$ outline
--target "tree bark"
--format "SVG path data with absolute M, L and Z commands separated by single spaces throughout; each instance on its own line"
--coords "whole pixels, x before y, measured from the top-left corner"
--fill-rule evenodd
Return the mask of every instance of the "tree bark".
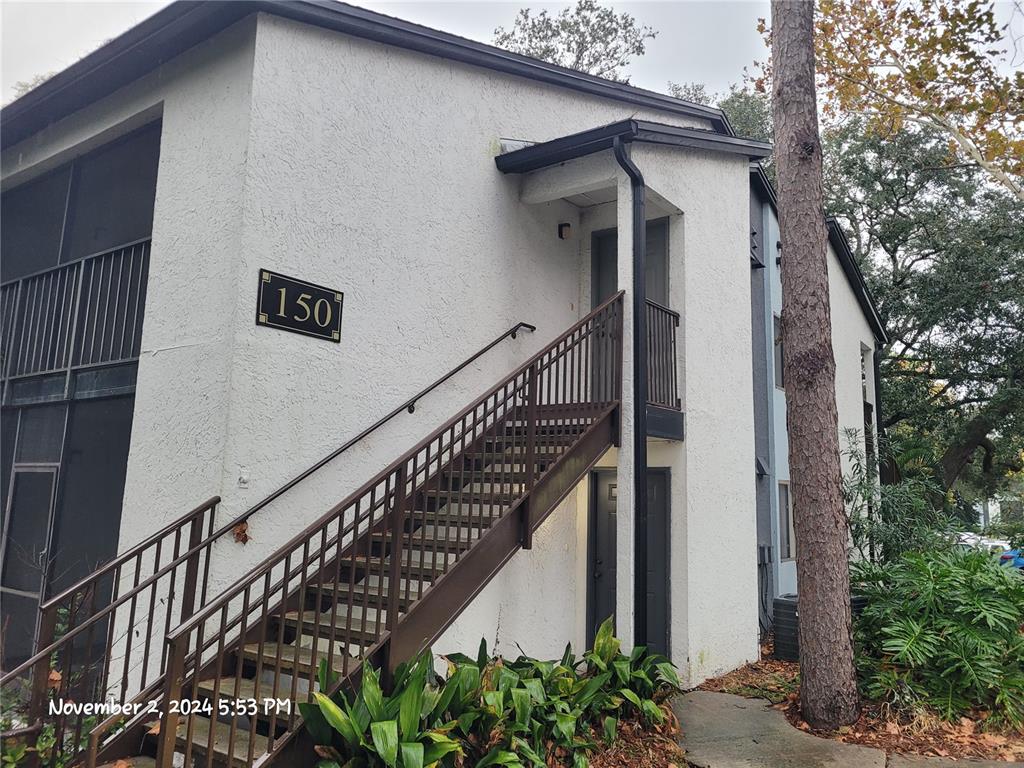
M 816 105 L 813 36 L 813 3 L 802 0 L 772 0 L 772 31 L 773 107 L 782 248 L 782 326 L 792 500 L 797 549 L 802 717 L 813 727 L 831 729 L 853 723 L 860 714 L 853 657 L 847 551 L 847 521 L 842 499 L 837 410 L 835 398 L 835 363 L 831 342 L 825 221 L 823 213 L 822 156 Z
M 986 465 L 983 471 L 988 472 L 992 469 L 992 452 L 993 445 L 989 439 L 989 435 L 996 431 L 1010 413 L 1014 406 L 1014 400 L 1008 396 L 992 400 L 964 426 L 955 440 L 948 445 L 941 459 L 943 486 L 947 491 L 954 484 L 979 448 L 986 448 Z

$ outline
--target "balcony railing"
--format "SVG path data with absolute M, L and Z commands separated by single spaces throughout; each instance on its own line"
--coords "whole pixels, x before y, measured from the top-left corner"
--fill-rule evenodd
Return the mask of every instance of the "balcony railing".
M 655 406 L 681 411 L 681 403 L 678 393 L 678 380 L 676 356 L 676 330 L 680 322 L 679 313 L 648 299 L 647 303 L 648 369 L 648 403 Z
M 53 268 L 3 284 L 0 288 L 0 315 L 2 326 L 0 377 L 11 380 L 131 361 L 139 357 L 150 243 L 146 240 Z

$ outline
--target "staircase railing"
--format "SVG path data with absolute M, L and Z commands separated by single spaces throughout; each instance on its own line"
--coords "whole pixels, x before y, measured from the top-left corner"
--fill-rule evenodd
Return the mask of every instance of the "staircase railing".
M 148 704 L 162 688 L 166 661 L 165 635 L 208 603 L 211 548 L 265 507 L 400 414 L 414 411 L 417 402 L 508 338 L 516 338 L 520 331 L 535 331 L 534 325 L 519 322 L 339 447 L 215 531 L 215 513 L 221 498 L 212 498 L 41 605 L 35 654 L 0 677 L 0 693 L 6 702 L 27 701 L 22 721 L 2 737 L 18 736 L 33 746 L 45 731 L 46 752 L 29 752 L 31 760 L 54 766 L 86 748 L 92 765 L 104 736 L 127 719 L 118 712 L 101 718 L 79 709 L 50 713 L 50 698 L 78 703 L 112 701 L 122 704 Z
M 159 636 L 150 628 L 162 626 L 164 634 L 206 604 L 210 551 L 202 542 L 209 542 L 219 497 L 213 497 L 40 606 L 36 654 L 0 677 L 0 691 L 7 706 L 27 699 L 24 723 L 7 735 L 20 735 L 34 746 L 45 729 L 47 754 L 29 752 L 30 758 L 52 765 L 62 764 L 66 745 L 80 745 L 92 716 L 82 711 L 49 715 L 48 699 L 79 703 L 129 700 L 130 694 L 140 690 L 152 693 L 162 673 L 164 659 L 151 657 L 163 654 Z
M 246 697 L 254 700 L 311 698 L 321 660 L 340 675 L 338 686 L 393 635 L 403 610 L 430 589 L 439 589 L 452 568 L 484 541 L 486 532 L 505 513 L 521 513 L 521 540 L 526 546 L 540 513 L 518 502 L 539 480 L 537 452 L 555 460 L 565 432 L 581 435 L 621 397 L 621 297 L 618 293 L 299 534 L 167 636 L 168 664 L 162 701 L 157 767 L 171 768 L 177 740 L 182 739 L 185 765 L 192 764 L 198 714 L 175 711 L 172 703 L 195 698 L 199 681 L 216 706 L 222 695 L 232 699 L 242 683 L 243 661 L 256 667 Z M 267 739 L 257 737 L 257 720 L 230 711 L 227 741 L 211 727 L 197 750 L 211 762 L 216 739 L 218 752 L 233 755 L 244 765 L 280 752 L 302 724 L 293 705 L 285 711 L 270 710 Z M 415 535 L 418 526 L 449 524 L 456 509 L 468 517 L 456 527 L 455 538 Z M 484 463 L 467 479 L 466 455 L 494 453 L 500 441 L 502 463 Z M 298 633 L 313 636 L 314 642 L 286 644 L 284 613 L 291 617 Z M 269 639 L 266 631 L 276 616 L 276 630 Z M 433 587 L 424 578 L 424 570 L 432 570 Z M 401 659 L 390 658 L 388 668 Z

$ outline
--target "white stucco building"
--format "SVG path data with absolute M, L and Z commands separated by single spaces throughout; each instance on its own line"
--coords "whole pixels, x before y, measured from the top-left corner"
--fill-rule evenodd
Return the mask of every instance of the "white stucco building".
M 483 636 L 499 653 L 559 657 L 567 641 L 582 650 L 599 621 L 613 612 L 624 645 L 647 644 L 670 656 L 689 685 L 757 658 L 760 545 L 774 595 L 796 587 L 778 495 L 786 480 L 785 397 L 774 385 L 772 323 L 781 303 L 771 191 L 749 167 L 771 148 L 736 136 L 720 111 L 560 68 L 347 5 L 305 1 L 173 4 L 3 109 L 3 437 L 4 561 L 5 670 L 24 662 L 64 591 L 105 562 L 119 563 L 94 583 L 120 667 L 103 671 L 128 697 L 156 691 L 201 696 L 206 682 L 234 676 L 234 692 L 311 677 L 317 654 L 388 663 L 427 643 L 439 652 L 474 650 Z M 833 227 L 829 262 L 840 423 L 864 430 L 866 405 L 876 403 L 872 356 L 882 328 L 839 231 Z M 242 763 L 301 743 L 301 726 L 251 719 Z M 124 742 L 103 732 L 104 756 L 126 755 Z M 278 632 L 275 673 L 267 672 L 268 631 Z M 328 585 L 347 619 L 342 643 Z M 302 473 L 357 436 L 352 445 L 307 476 Z M 171 743 L 148 746 L 169 766 Z

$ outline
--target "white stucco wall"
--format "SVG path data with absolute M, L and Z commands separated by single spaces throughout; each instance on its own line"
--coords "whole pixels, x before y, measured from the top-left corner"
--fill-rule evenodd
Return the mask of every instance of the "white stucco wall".
M 732 155 L 672 150 L 642 145 L 634 148 L 634 157 L 650 188 L 683 212 L 670 227 L 671 271 L 683 279 L 670 281 L 670 300 L 683 316 L 679 333 L 681 398 L 686 417 L 686 441 L 680 446 L 669 444 L 651 451 L 650 466 L 669 466 L 672 471 L 672 654 L 690 685 L 757 657 L 756 560 L 723 556 L 726 551 L 756 552 L 756 503 L 751 469 L 754 465 L 750 314 L 748 169 L 746 159 Z
M 863 403 L 865 399 L 862 387 L 862 354 L 866 365 L 867 400 L 873 404 L 877 403 L 874 391 L 873 360 L 875 341 L 873 332 L 859 305 L 834 251 L 830 245 L 828 263 L 833 352 L 836 360 L 836 398 L 840 436 L 841 464 L 844 474 L 849 471 L 851 463 L 847 453 L 851 446 L 844 431 L 856 430 L 858 434 L 856 449 L 863 453 L 865 447 Z
M 382 466 L 581 315 L 576 241 L 558 241 L 556 223 L 578 220 L 577 210 L 562 201 L 532 207 L 519 202 L 520 180 L 497 173 L 493 163 L 499 137 L 544 140 L 632 115 L 618 104 L 261 15 L 258 29 L 241 248 L 235 265 L 238 284 L 223 486 L 227 510 L 240 509 L 390 408 L 517 321 L 536 323 L 538 332 L 505 344 L 420 404 L 414 417 L 398 419 L 289 501 L 286 515 L 261 515 L 252 528 L 257 541 L 278 539 L 309 521 Z M 567 636 L 580 633 L 574 617 L 583 594 L 567 576 L 576 569 L 572 512 L 562 508 L 544 527 L 532 552 L 519 554 L 476 602 L 495 604 L 506 647 L 517 641 L 539 654 L 560 653 Z M 257 270 L 263 266 L 344 290 L 346 297 L 341 347 L 253 326 L 252 305 Z M 513 619 L 532 584 L 564 585 L 544 606 L 546 615 L 528 624 Z M 450 630 L 453 637 L 473 636 L 471 647 L 497 624 L 489 608 L 475 621 L 476 605 Z M 244 466 L 250 488 L 239 494 L 236 479 Z M 282 377 L 287 381 L 289 399 L 279 398 Z

